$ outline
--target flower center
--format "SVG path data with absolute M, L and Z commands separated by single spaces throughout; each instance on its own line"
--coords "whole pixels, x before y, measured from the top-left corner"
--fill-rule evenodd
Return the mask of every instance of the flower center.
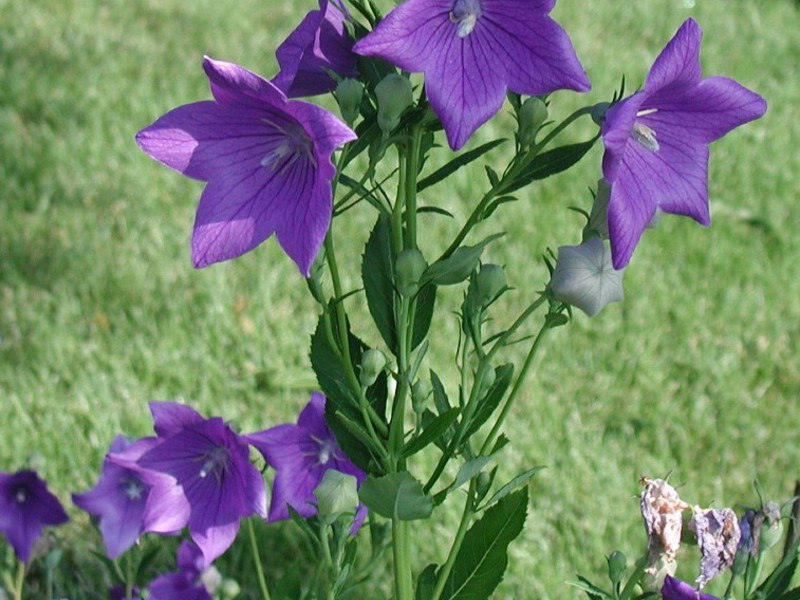
M 20 487 L 15 490 L 14 495 L 15 500 L 18 504 L 22 504 L 26 502 L 27 498 L 27 493 L 26 488 Z
M 300 125 L 293 123 L 282 125 L 267 119 L 262 119 L 263 122 L 275 128 L 279 134 L 280 141 L 278 145 L 265 154 L 260 161 L 260 166 L 269 168 L 277 174 L 289 167 L 300 158 L 307 157 L 311 159 L 312 163 L 316 166 L 313 151 L 313 144 L 311 139 Z
M 206 478 L 209 474 L 213 474 L 219 482 L 227 470 L 230 458 L 227 449 L 223 447 L 217 446 L 210 450 L 202 457 L 204 461 L 199 473 L 201 479 Z
M 320 465 L 326 465 L 335 456 L 336 450 L 335 441 L 332 439 L 322 439 L 312 436 L 312 439 L 318 444 L 318 452 L 316 457 Z
M 481 0 L 456 0 L 449 15 L 450 21 L 458 26 L 456 32 L 459 38 L 464 38 L 472 32 L 476 24 L 478 19 L 482 14 Z
M 132 476 L 131 476 L 121 480 L 120 486 L 125 496 L 130 500 L 138 500 L 142 497 L 145 490 L 145 485 L 139 480 Z
M 634 139 L 647 150 L 655 152 L 659 150 L 660 147 L 656 137 L 656 133 L 652 128 L 640 121 L 635 121 L 632 130 L 632 134 Z M 637 112 L 637 117 L 640 117 L 655 113 L 658 109 L 645 109 Z

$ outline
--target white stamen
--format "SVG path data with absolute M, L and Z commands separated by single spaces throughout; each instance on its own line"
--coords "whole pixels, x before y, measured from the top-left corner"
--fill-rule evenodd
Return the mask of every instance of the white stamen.
M 20 488 L 16 491 L 15 496 L 15 500 L 20 504 L 24 503 L 26 501 L 27 497 L 25 490 Z
M 643 109 L 637 112 L 637 117 L 640 117 L 655 113 L 659 110 L 655 108 L 652 108 L 648 109 Z
M 656 132 L 648 126 L 638 121 L 633 124 L 632 132 L 634 139 L 646 149 L 654 152 L 659 150 L 660 148 L 659 144 L 656 138 Z
M 449 15 L 450 21 L 457 25 L 456 33 L 459 38 L 465 38 L 473 31 L 478 19 L 482 13 L 482 7 L 479 0 L 456 0 Z

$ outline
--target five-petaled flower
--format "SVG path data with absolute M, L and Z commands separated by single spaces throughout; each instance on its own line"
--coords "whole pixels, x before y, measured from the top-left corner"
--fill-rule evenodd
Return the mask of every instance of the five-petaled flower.
M 290 98 L 317 95 L 336 89 L 337 82 L 330 76 L 329 71 L 344 77 L 357 77 L 356 57 L 352 52 L 353 41 L 345 26 L 346 8 L 337 0 L 319 0 L 319 10 L 310 11 L 298 26 L 276 50 L 276 56 L 281 70 L 271 81 Z
M 234 64 L 206 58 L 203 63 L 215 100 L 184 105 L 169 112 L 137 134 L 137 143 L 153 158 L 189 177 L 207 182 L 198 206 L 192 239 L 192 261 L 197 268 L 236 257 L 254 248 L 275 232 L 282 247 L 306 277 L 328 230 L 332 214 L 331 182 L 336 171 L 330 156 L 336 148 L 356 137 L 354 132 L 328 111 L 305 102 L 291 101 L 274 85 L 254 73 Z
M 694 20 L 687 19 L 653 64 L 642 90 L 611 106 L 606 113 L 602 128 L 604 146 L 603 174 L 611 189 L 608 211 L 608 223 L 615 269 L 627 265 L 638 241 L 657 209 L 670 213 L 689 216 L 705 226 L 710 224 L 708 201 L 708 145 L 738 126 L 763 116 L 767 107 L 763 98 L 729 78 L 718 76 L 703 78 L 699 58 L 702 30 Z
M 249 461 L 249 447 L 242 437 L 238 435 L 219 417 L 205 418 L 189 407 L 180 404 L 151 402 L 150 406 L 157 435 L 157 443 L 135 460 L 136 467 L 171 475 L 191 509 L 186 520 L 192 538 L 202 552 L 208 565 L 228 548 L 238 533 L 240 518 L 255 515 L 266 517 L 266 490 L 262 475 Z
M 185 525 L 189 514 L 189 507 L 179 487 L 175 487 L 173 477 L 156 472 L 127 467 L 114 462 L 117 453 L 123 463 L 134 461 L 158 443 L 153 437 L 135 443 L 122 436 L 117 436 L 112 442 L 107 456 L 103 463 L 101 476 L 96 486 L 87 492 L 73 495 L 73 502 L 88 513 L 99 517 L 99 526 L 109 557 L 116 558 L 136 542 L 142 533 L 151 532 L 168 534 L 178 531 Z
M 297 424 L 283 424 L 246 436 L 247 440 L 261 452 L 268 464 L 276 470 L 269 515 L 269 521 L 289 519 L 289 505 L 301 516 L 310 517 L 316 513 L 314 490 L 320 484 L 326 471 L 332 469 L 356 477 L 359 486 L 367 475 L 353 464 L 340 448 L 332 432 L 325 422 L 325 397 L 319 393 L 313 393 L 309 402 L 300 414 Z M 355 533 L 366 516 L 366 508 L 362 505 L 358 509 L 351 532 Z
M 353 49 L 355 53 L 380 57 L 407 71 L 424 73 L 426 90 L 430 104 L 444 126 L 450 146 L 455 151 L 463 146 L 474 131 L 501 109 L 507 88 L 519 94 L 542 95 L 560 89 L 586 91 L 591 87 L 567 34 L 548 14 L 555 5 L 555 0 L 407 0 L 387 15 L 372 32 L 357 42 Z
M 715 596 L 699 592 L 696 588 L 682 581 L 671 576 L 666 575 L 661 591 L 663 600 L 720 600 Z
M 149 587 L 149 600 L 212 600 L 212 596 L 202 584 L 200 578 L 203 571 L 207 566 L 203 554 L 197 546 L 191 542 L 185 540 L 179 547 L 177 554 L 177 561 L 178 571 L 164 574 L 153 580 Z
M 42 528 L 47 525 L 58 525 L 68 521 L 68 517 L 58 499 L 48 491 L 46 484 L 34 470 L 22 470 L 13 474 L 0 472 L 0 531 L 5 535 L 20 561 L 28 563 L 35 542 L 39 538 Z

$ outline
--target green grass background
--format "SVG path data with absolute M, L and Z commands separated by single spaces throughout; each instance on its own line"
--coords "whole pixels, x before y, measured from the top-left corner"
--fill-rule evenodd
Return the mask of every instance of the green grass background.
M 133 143 L 135 132 L 174 106 L 210 97 L 200 61 L 203 54 L 239 63 L 270 77 L 277 71 L 274 50 L 313 3 L 264 0 L 125 0 L 91 1 L 0 0 L 0 470 L 16 471 L 35 453 L 42 474 L 62 500 L 93 485 L 108 442 L 118 432 L 139 436 L 151 433 L 147 400 L 179 400 L 253 430 L 294 419 L 315 383 L 306 354 L 317 312 L 295 267 L 272 240 L 240 259 L 197 272 L 190 267 L 188 241 L 201 183 L 187 180 L 150 160 Z M 634 557 L 645 544 L 636 498 L 639 476 L 671 476 L 688 502 L 719 506 L 756 503 L 751 483 L 757 476 L 769 497 L 787 499 L 799 475 L 800 309 L 800 152 L 798 61 L 800 57 L 800 6 L 792 0 L 651 0 L 635 2 L 561 0 L 553 14 L 570 34 L 594 87 L 588 95 L 554 93 L 551 114 L 556 120 L 582 104 L 609 100 L 624 73 L 630 90 L 641 84 L 653 59 L 685 18 L 694 16 L 705 29 L 702 57 L 706 74 L 727 74 L 765 96 L 771 106 L 765 118 L 736 131 L 712 146 L 710 183 L 713 225 L 708 231 L 683 218 L 667 217 L 641 243 L 625 276 L 626 300 L 591 320 L 582 315 L 552 336 L 507 428 L 513 443 L 499 462 L 505 480 L 531 465 L 549 466 L 535 479 L 526 532 L 512 547 L 509 571 L 496 597 L 552 599 L 580 596 L 563 582 L 578 572 L 597 580 L 605 575 L 605 555 L 617 548 Z M 574 170 L 521 192 L 519 203 L 502 208 L 475 236 L 503 230 L 509 234 L 491 246 L 484 258 L 506 265 L 513 291 L 496 314 L 498 323 L 508 323 L 547 282 L 541 256 L 545 249 L 579 242 L 581 219 L 566 207 L 591 205 L 588 190 L 599 176 L 599 146 Z M 434 257 L 457 230 L 486 182 L 480 168 L 427 192 L 420 201 L 448 207 L 456 221 L 430 216 L 422 225 L 423 247 Z M 443 291 L 430 355 L 447 382 L 455 382 L 450 347 L 457 326 L 447 309 L 459 305 L 461 289 Z M 337 239 L 352 290 L 371 213 L 361 206 L 337 222 Z M 457 499 L 418 535 L 418 560 L 442 561 L 457 517 Z M 474 136 L 471 146 L 511 132 L 512 119 L 506 114 Z M 75 522 L 57 533 L 68 543 L 86 536 L 87 519 L 71 508 Z M 351 303 L 360 336 L 377 345 L 358 299 Z M 588 121 L 570 130 L 563 140 L 586 139 L 594 130 Z M 680 567 L 686 578 L 695 578 L 697 558 L 689 552 Z M 274 564 L 281 565 L 281 546 L 275 543 Z M 508 358 L 519 359 L 525 349 L 514 348 Z M 66 589 L 75 598 L 88 591 Z

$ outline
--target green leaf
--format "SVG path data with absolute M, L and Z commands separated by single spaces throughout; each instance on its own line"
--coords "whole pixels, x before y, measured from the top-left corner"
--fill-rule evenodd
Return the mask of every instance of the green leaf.
M 411 347 L 412 351 L 424 341 L 430 329 L 434 310 L 437 289 L 435 285 L 429 284 L 421 287 L 415 298 L 414 320 L 413 325 Z
M 524 171 L 507 187 L 502 190 L 506 194 L 511 193 L 527 185 L 533 181 L 542 179 L 561 172 L 573 166 L 590 150 L 599 137 L 600 134 L 585 142 L 562 146 L 538 155 Z
M 769 599 L 778 598 L 789 588 L 794 574 L 798 566 L 798 552 L 800 549 L 800 541 L 793 544 L 785 554 L 781 561 L 770 574 L 755 591 L 752 597 Z
M 528 496 L 526 488 L 504 498 L 487 511 L 481 519 L 474 524 L 466 534 L 446 584 L 441 599 L 446 600 L 487 600 L 502 579 L 508 562 L 507 551 L 508 544 L 521 533 L 526 516 Z
M 291 505 L 287 505 L 290 517 L 290 518 L 299 528 L 314 544 L 318 544 L 320 541 L 316 531 L 310 526 L 307 519 L 299 515 L 295 509 Z
M 415 600 L 429 600 L 431 597 L 435 588 L 437 564 L 428 564 L 418 577 L 415 596 Z
M 460 155 L 438 169 L 433 173 L 418 181 L 417 186 L 417 192 L 436 184 L 449 176 L 462 167 L 479 158 L 489 151 L 506 141 L 503 139 L 499 139 L 487 143 Z
M 463 246 L 454 251 L 449 257 L 437 261 L 428 267 L 420 280 L 420 284 L 449 285 L 457 284 L 467 279 L 477 265 L 485 246 L 505 234 L 497 233 L 486 238 L 478 244 L 473 246 Z
M 434 403 L 439 414 L 443 414 L 451 408 L 445 389 L 440 379 L 436 373 L 432 369 L 430 373 L 433 392 Z
M 362 276 L 369 312 L 382 338 L 389 348 L 396 348 L 396 336 L 394 318 L 394 297 L 393 278 L 394 262 L 392 258 L 391 239 L 391 224 L 389 218 L 381 214 L 378 219 L 366 244 L 362 259 Z
M 514 371 L 514 365 L 510 363 L 499 366 L 496 370 L 496 377 L 494 382 L 484 398 L 481 401 L 465 433 L 465 439 L 467 439 L 479 429 L 490 417 L 499 405 L 506 391 L 511 383 Z
M 784 593 L 778 600 L 800 600 L 800 586 Z
M 401 458 L 407 458 L 420 451 L 443 435 L 450 427 L 457 417 L 460 412 L 460 408 L 453 408 L 448 411 L 434 418 L 431 422 L 427 424 L 422 432 L 415 438 L 405 445 L 401 454 Z
M 483 509 L 487 508 L 503 498 L 510 493 L 514 491 L 518 488 L 526 484 L 535 475 L 545 467 L 539 466 L 526 471 L 514 478 L 503 486 L 484 504 Z
M 585 578 L 581 576 L 578 576 L 579 581 L 566 581 L 567 584 L 585 591 L 591 600 L 601 600 L 604 598 L 608 598 L 613 600 L 614 597 L 608 592 L 594 585 Z
M 363 482 L 359 491 L 359 498 L 370 510 L 386 518 L 396 518 L 404 521 L 409 520 L 426 519 L 431 515 L 433 508 L 433 499 L 423 492 L 421 483 L 415 479 L 406 470 L 379 477 L 368 476 Z

